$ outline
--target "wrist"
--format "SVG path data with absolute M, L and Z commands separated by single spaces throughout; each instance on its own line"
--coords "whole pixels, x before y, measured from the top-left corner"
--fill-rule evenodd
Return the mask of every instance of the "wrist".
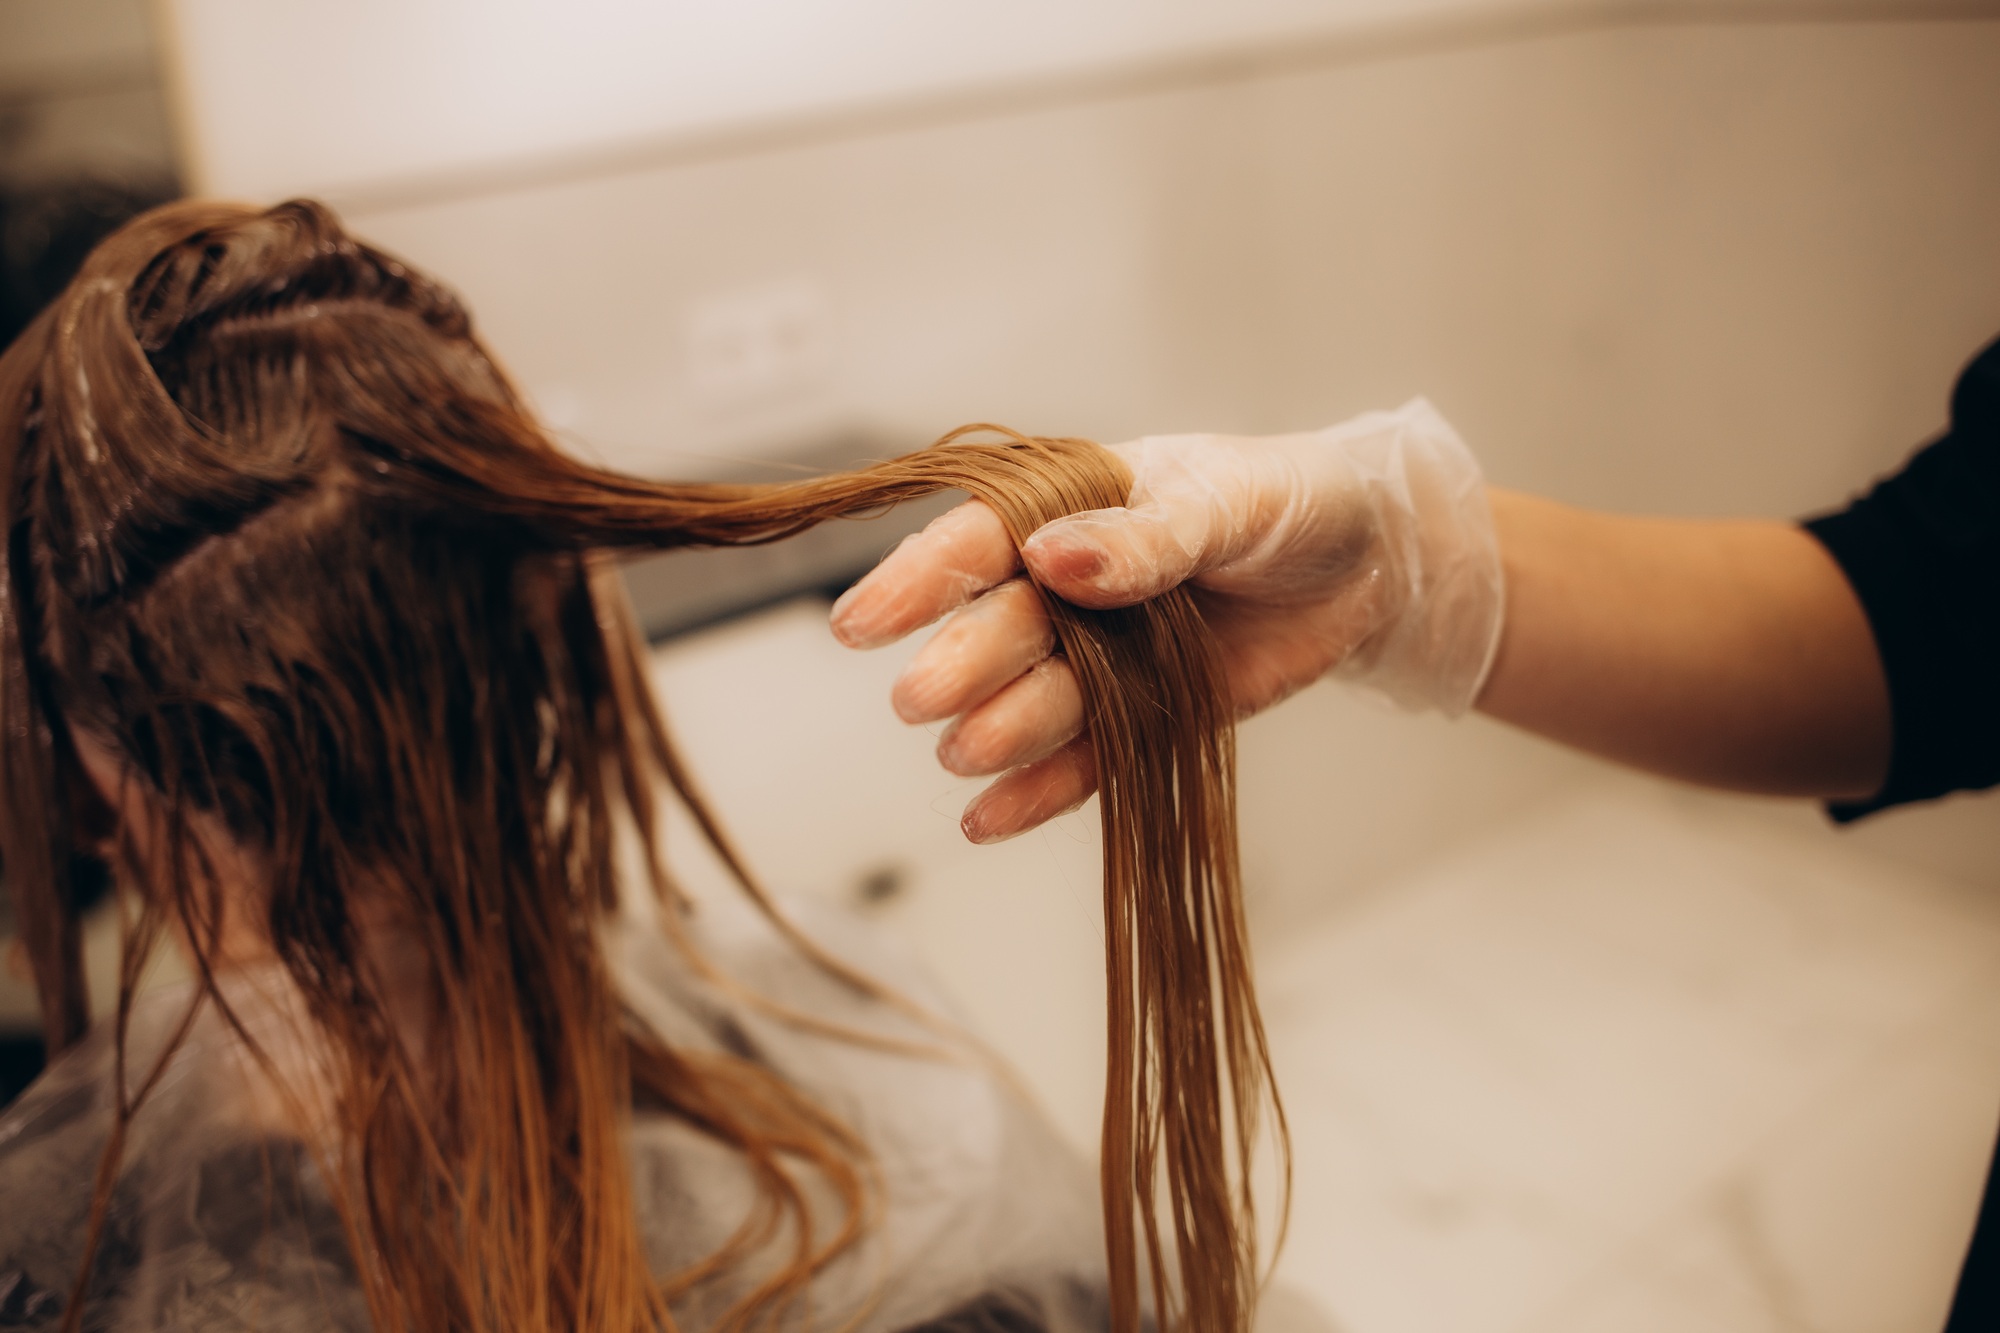
M 1414 711 L 1433 709 L 1455 717 L 1472 708 L 1496 656 L 1504 611 L 1504 586 L 1491 508 L 1478 461 L 1431 404 L 1418 398 L 1393 412 L 1369 413 L 1323 433 L 1353 468 L 1368 503 L 1374 533 L 1369 576 L 1381 581 L 1381 624 L 1334 670 L 1336 675 Z

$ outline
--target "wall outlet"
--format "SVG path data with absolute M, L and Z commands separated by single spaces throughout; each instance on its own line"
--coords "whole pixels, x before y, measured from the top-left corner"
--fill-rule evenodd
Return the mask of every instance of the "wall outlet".
M 799 396 L 822 386 L 828 377 L 832 356 L 831 317 L 824 291 L 811 281 L 795 280 L 730 291 L 692 305 L 685 324 L 687 381 L 693 399 L 715 407 L 746 407 Z

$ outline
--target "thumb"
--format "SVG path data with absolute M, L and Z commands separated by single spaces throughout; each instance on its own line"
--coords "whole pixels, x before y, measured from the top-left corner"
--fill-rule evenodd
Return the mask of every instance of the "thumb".
M 1186 515 L 1178 515 L 1166 504 L 1154 502 L 1131 508 L 1113 508 L 1088 511 L 1051 521 L 1035 532 L 1021 548 L 1023 563 L 1038 582 L 1066 601 L 1084 608 L 1101 609 L 1128 605 L 1163 594 L 1198 571 L 1206 531 L 1190 532 Z

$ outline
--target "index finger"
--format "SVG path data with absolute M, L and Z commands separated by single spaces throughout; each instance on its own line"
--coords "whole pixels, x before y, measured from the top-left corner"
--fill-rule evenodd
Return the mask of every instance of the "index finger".
M 1021 567 L 1019 554 L 996 513 L 979 499 L 960 504 L 899 544 L 880 564 L 836 601 L 829 621 L 835 637 L 848 647 L 867 648 L 882 646 L 938 619 L 1012 576 Z

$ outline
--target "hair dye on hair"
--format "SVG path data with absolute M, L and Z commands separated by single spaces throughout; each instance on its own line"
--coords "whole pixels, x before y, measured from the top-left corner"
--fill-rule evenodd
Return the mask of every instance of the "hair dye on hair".
M 724 1328 L 783 1322 L 813 1279 L 869 1226 L 866 1150 L 841 1122 L 749 1060 L 673 1049 L 622 1006 L 598 934 L 619 900 L 614 848 L 623 827 L 636 832 L 669 937 L 700 970 L 656 837 L 660 787 L 684 804 L 751 900 L 812 961 L 862 991 L 881 989 L 789 926 L 731 847 L 669 743 L 606 552 L 764 543 L 949 487 L 990 503 L 1017 543 L 1051 517 L 1124 503 L 1130 477 L 1090 442 L 966 427 L 927 449 L 850 473 L 779 485 L 684 485 L 640 480 L 588 466 L 556 450 L 478 342 L 459 302 L 435 281 L 348 237 L 324 207 L 297 201 L 269 210 L 185 202 L 148 213 L 100 245 L 73 284 L 0 360 L 0 474 L 10 511 L 0 601 L 0 842 L 53 1053 L 86 1029 L 77 886 L 107 859 L 136 911 L 117 1018 L 121 1040 L 147 949 L 165 932 L 189 942 L 205 1003 L 227 1007 L 213 977 L 229 925 L 212 860 L 220 839 L 249 849 L 265 889 L 252 924 L 283 964 L 326 1055 L 325 1157 L 375 1328 L 422 1330 L 670 1329 L 670 1301 L 703 1275 L 776 1252 L 774 1272 L 723 1318 Z M 1180 590 L 1134 609 L 1091 613 L 1043 596 L 1084 695 L 1101 794 L 1109 1045 L 1101 1178 L 1113 1329 L 1138 1333 L 1148 1301 L 1164 1329 L 1247 1330 L 1257 1284 L 1251 1150 L 1267 1114 L 1285 1145 L 1250 973 L 1237 862 L 1231 717 L 1199 606 Z M 670 1109 L 746 1159 L 766 1205 L 694 1273 L 648 1272 L 619 1132 L 636 1099 Z M 422 1051 L 366 944 L 369 921 L 393 921 L 415 943 Z M 79 743 L 113 752 L 154 818 L 127 828 L 84 771 Z M 98 1179 L 98 1226 L 148 1075 L 121 1073 L 116 1124 Z M 840 1202 L 831 1226 L 812 1218 L 807 1175 Z M 87 1262 L 65 1315 L 82 1321 Z

